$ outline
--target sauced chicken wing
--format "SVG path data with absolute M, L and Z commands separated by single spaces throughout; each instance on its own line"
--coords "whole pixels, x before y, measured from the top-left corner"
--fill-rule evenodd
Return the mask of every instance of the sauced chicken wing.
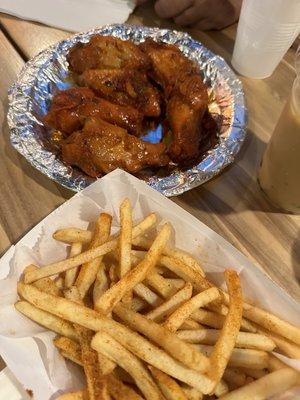
M 76 44 L 70 51 L 67 58 L 71 68 L 76 73 L 80 74 L 89 69 L 102 69 L 119 68 L 142 69 L 146 69 L 149 65 L 149 60 L 146 54 L 141 51 L 135 44 L 129 41 L 124 41 L 117 38 L 98 35 L 92 38 L 87 44 L 80 43 Z
M 199 146 L 202 136 L 201 121 L 207 109 L 208 99 L 207 88 L 203 82 L 198 69 L 193 62 L 184 56 L 177 47 L 172 45 L 157 43 L 152 40 L 147 40 L 140 46 L 149 56 L 152 63 L 153 78 L 163 87 L 167 101 L 166 124 L 170 128 L 172 135 L 172 141 L 169 150 L 170 159 L 178 163 L 186 163 L 196 159 L 199 155 L 200 151 Z
M 172 160 L 176 162 L 183 163 L 190 162 L 199 156 L 200 150 L 199 146 L 202 138 L 202 120 L 204 115 L 207 110 L 208 98 L 207 90 L 201 78 L 198 74 L 186 75 L 184 79 L 176 84 L 170 97 L 167 107 L 167 119 L 173 135 L 172 141 L 169 150 L 169 154 Z
M 86 71 L 80 76 L 79 81 L 80 84 L 90 87 L 100 96 L 112 101 L 120 105 L 129 105 L 138 109 L 146 116 L 153 117 L 159 116 L 161 111 L 160 106 L 160 96 L 158 91 L 148 80 L 146 74 L 140 72 L 136 70 L 129 70 L 121 69 L 107 70 L 92 69 Z
M 131 173 L 135 173 L 146 167 L 158 167 L 167 165 L 169 161 L 168 157 L 165 153 L 166 149 L 164 144 L 151 144 L 143 141 L 129 134 L 123 129 L 96 118 L 90 118 L 86 123 L 82 131 L 76 132 L 69 136 L 62 146 L 62 155 L 63 159 L 66 163 L 80 168 L 89 175 L 93 177 L 97 177 L 109 172 L 119 167 Z
M 166 96 L 170 95 L 179 77 L 186 74 L 192 73 L 200 73 L 197 65 L 186 57 L 184 55 L 177 46 L 169 44 L 155 42 L 151 39 L 148 39 L 139 46 L 149 57 L 151 61 L 152 67 L 149 73 L 157 83 L 159 83 L 163 88 Z
M 58 92 L 54 97 L 52 102 L 51 109 L 44 119 L 46 124 L 51 127 L 61 131 L 65 134 L 69 134 L 77 130 L 81 129 L 85 121 L 89 117 L 96 116 L 106 121 L 124 128 L 137 135 L 141 132 L 143 115 L 131 106 L 120 106 L 103 99 L 96 97 L 92 90 L 85 88 L 72 88 L 67 90 Z

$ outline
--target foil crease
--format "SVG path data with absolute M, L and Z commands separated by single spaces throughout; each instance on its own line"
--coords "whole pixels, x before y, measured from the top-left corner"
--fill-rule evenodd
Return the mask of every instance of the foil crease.
M 143 178 L 150 186 L 167 196 L 175 196 L 202 184 L 221 172 L 227 166 L 233 162 L 242 145 L 246 135 L 247 110 L 245 104 L 242 84 L 224 60 L 185 33 L 171 30 L 121 24 L 111 25 L 81 33 L 60 42 L 41 52 L 26 64 L 19 75 L 17 81 L 10 87 L 8 95 L 9 101 L 8 120 L 11 144 L 21 154 L 38 170 L 58 183 L 74 191 L 80 191 L 95 180 L 84 173 L 75 168 L 65 165 L 51 147 L 49 133 L 42 121 L 49 108 L 53 95 L 55 91 L 68 88 L 72 85 L 68 78 L 69 73 L 66 56 L 70 48 L 78 42 L 88 42 L 92 36 L 97 34 L 114 36 L 126 40 L 132 40 L 136 43 L 142 42 L 149 37 L 155 40 L 177 45 L 187 57 L 194 60 L 200 65 L 205 81 L 208 86 L 213 98 L 210 107 L 215 115 L 223 120 L 218 133 L 219 140 L 217 145 L 206 153 L 199 164 L 187 170 L 175 170 L 168 176 L 147 176 Z

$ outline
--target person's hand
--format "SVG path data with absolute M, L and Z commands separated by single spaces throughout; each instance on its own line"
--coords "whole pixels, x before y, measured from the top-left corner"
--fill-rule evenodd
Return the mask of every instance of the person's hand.
M 166 19 L 173 19 L 175 23 L 181 26 L 188 26 L 203 30 L 216 29 L 221 29 L 237 21 L 240 11 L 242 0 L 157 0 L 155 4 L 155 10 L 159 17 Z M 146 2 L 148 0 L 136 0 L 141 4 Z

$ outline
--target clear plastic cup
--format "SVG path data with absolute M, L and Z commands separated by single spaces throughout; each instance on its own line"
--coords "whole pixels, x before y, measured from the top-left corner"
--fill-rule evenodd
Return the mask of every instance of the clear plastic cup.
M 270 201 L 276 206 L 282 209 L 295 214 L 300 214 L 300 46 L 297 53 L 297 61 L 296 65 L 298 76 L 294 83 L 291 95 L 284 108 L 263 157 L 258 176 L 259 183 L 262 189 Z
M 248 77 L 262 79 L 270 76 L 298 35 L 300 31 L 300 0 L 244 0 L 242 6 L 232 60 L 232 64 L 238 73 Z

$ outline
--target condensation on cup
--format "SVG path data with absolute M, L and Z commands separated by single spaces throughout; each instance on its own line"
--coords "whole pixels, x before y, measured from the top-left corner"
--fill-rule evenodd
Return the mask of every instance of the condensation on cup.
M 281 60 L 300 32 L 300 0 L 244 0 L 242 6 L 232 60 L 232 64 L 238 73 L 247 77 L 262 79 L 271 75 Z
M 300 48 L 299 46 L 297 65 L 298 76 L 294 83 L 291 95 L 282 112 L 280 118 L 263 157 L 258 176 L 259 183 L 262 189 L 270 201 L 276 206 L 291 213 L 300 214 Z

